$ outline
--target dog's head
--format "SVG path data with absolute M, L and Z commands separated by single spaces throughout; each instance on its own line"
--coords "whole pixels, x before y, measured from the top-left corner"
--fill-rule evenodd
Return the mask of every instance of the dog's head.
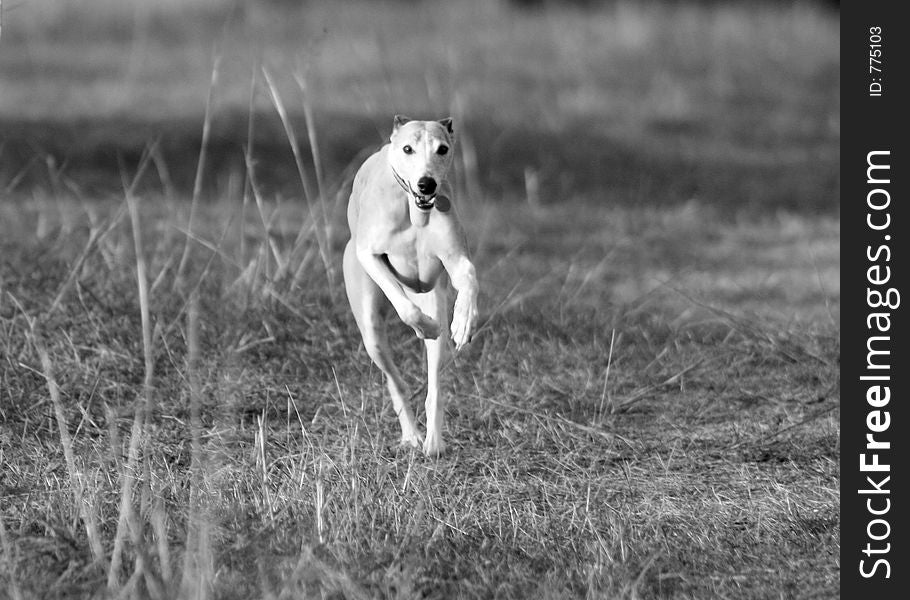
M 408 192 L 416 207 L 421 211 L 430 211 L 435 204 L 438 191 L 452 163 L 454 139 L 452 119 L 448 118 L 437 121 L 419 121 L 396 115 L 390 140 L 389 161 L 398 183 Z

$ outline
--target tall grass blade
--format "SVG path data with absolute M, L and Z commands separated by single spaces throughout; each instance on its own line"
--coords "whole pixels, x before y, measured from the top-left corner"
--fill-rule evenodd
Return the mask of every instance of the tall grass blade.
M 204 118 L 201 144 L 194 181 L 189 220 L 187 227 L 189 232 L 193 232 L 201 191 L 211 129 L 212 109 L 212 102 L 213 92 L 217 82 L 222 55 L 216 49 L 214 59 L 209 88 L 207 93 Z M 182 285 L 183 274 L 188 262 L 191 248 L 191 240 L 189 235 L 186 240 L 182 256 L 177 271 L 175 286 Z
M 142 241 L 141 224 L 136 200 L 127 190 L 126 201 L 130 213 L 136 259 L 136 275 L 139 295 L 144 363 L 144 376 L 142 396 L 135 411 L 130 437 L 127 462 L 121 473 L 121 485 L 119 514 L 107 579 L 108 589 L 113 592 L 118 586 L 120 572 L 122 568 L 122 556 L 124 540 L 133 511 L 133 492 L 143 439 L 146 415 L 151 409 L 153 389 L 154 369 L 147 275 L 147 269 Z
M 68 425 L 60 394 L 58 385 L 54 377 L 52 363 L 46 350 L 40 343 L 36 341 L 43 370 L 58 426 L 59 435 L 64 451 L 64 455 L 68 474 L 72 485 L 75 505 L 83 520 L 93 558 L 97 562 L 103 560 L 103 549 L 96 519 L 89 509 L 84 498 L 84 478 L 76 465 L 72 438 L 68 430 Z
M 263 72 L 273 103 L 278 113 L 293 153 L 299 177 L 303 187 L 304 197 L 309 217 L 315 220 L 314 206 L 312 200 L 316 196 L 306 173 L 299 145 L 287 112 L 277 88 L 268 71 L 263 67 Z M 330 281 L 334 280 L 333 269 L 330 258 L 325 232 L 316 226 L 315 231 L 317 244 L 326 274 Z M 303 233 L 298 236 L 299 241 Z

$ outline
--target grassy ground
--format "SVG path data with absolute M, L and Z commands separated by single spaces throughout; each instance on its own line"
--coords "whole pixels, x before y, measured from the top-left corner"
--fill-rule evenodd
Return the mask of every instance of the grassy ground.
M 760 226 L 718 225 L 703 209 L 688 206 L 672 213 L 565 206 L 533 214 L 523 205 L 503 205 L 472 221 L 485 294 L 484 332 L 448 373 L 450 455 L 437 462 L 396 448 L 397 426 L 377 372 L 370 367 L 337 286 L 328 286 L 313 244 L 304 244 L 291 266 L 310 260 L 299 279 L 277 282 L 256 213 L 243 230 L 212 206 L 198 235 L 220 253 L 195 246 L 183 289 L 198 287 L 198 312 L 189 292 L 172 292 L 184 237 L 185 209 L 148 210 L 141 216 L 149 295 L 152 365 L 150 397 L 138 461 L 128 468 L 131 421 L 143 405 L 143 342 L 131 228 L 126 214 L 108 228 L 110 211 L 93 206 L 95 225 L 76 203 L 5 209 L 2 281 L 4 521 L 10 546 L 4 566 L 7 585 L 54 592 L 96 589 L 106 581 L 105 563 L 93 564 L 89 540 L 72 498 L 79 484 L 105 560 L 113 550 L 123 479 L 135 467 L 135 539 L 126 545 L 126 577 L 140 548 L 149 572 L 179 574 L 185 548 L 206 564 L 190 566 L 221 598 L 323 591 L 349 597 L 550 596 L 706 597 L 829 596 L 835 593 L 838 517 L 837 326 L 823 306 L 836 298 L 838 225 L 832 220 L 772 219 Z M 46 348 L 73 447 L 73 471 L 68 471 L 40 352 Z M 396 325 L 395 350 L 415 390 L 421 383 L 420 345 Z M 272 235 L 279 256 L 292 256 L 294 212 L 286 208 Z M 198 435 L 193 436 L 193 402 L 199 406 Z M 763 315 L 746 310 L 758 298 Z
M 0 69 L 0 597 L 400 598 L 828 598 L 837 596 L 839 532 L 839 279 L 837 19 L 813 7 L 615 5 L 596 10 L 517 12 L 500 4 L 345 4 L 254 2 L 235 9 L 220 0 L 144 3 L 85 0 L 5 7 Z M 362 349 L 339 282 L 348 164 L 382 137 L 392 113 L 456 114 L 462 136 L 456 176 L 483 290 L 481 333 L 446 371 L 449 454 L 437 461 L 397 448 L 397 425 L 378 373 Z M 393 349 L 420 405 L 423 370 L 419 343 L 392 319 Z M 312 210 L 301 202 L 301 178 L 273 102 L 276 90 L 300 139 Z M 222 56 L 210 106 L 203 176 L 196 175 L 213 55 Z M 313 147 L 322 164 L 319 186 L 310 156 Z

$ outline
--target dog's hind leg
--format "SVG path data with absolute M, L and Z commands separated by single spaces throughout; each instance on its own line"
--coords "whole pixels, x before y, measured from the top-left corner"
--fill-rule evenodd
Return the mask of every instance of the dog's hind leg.
M 357 259 L 352 242 L 348 242 L 344 254 L 343 269 L 346 289 L 350 305 L 367 352 L 371 359 L 384 374 L 395 412 L 399 419 L 402 431 L 401 443 L 415 447 L 421 445 L 421 437 L 413 414 L 407 403 L 409 392 L 396 366 L 392 360 L 381 310 L 382 305 L 387 301 L 382 291 L 363 269 Z
M 448 314 L 447 282 L 444 275 L 433 291 L 423 294 L 408 294 L 425 314 L 433 316 L 442 326 L 442 334 L 436 339 L 425 339 L 427 363 L 427 394 L 425 404 L 427 433 L 423 445 L 423 449 L 426 455 L 435 457 L 441 455 L 445 449 L 445 443 L 443 439 L 443 431 L 445 420 L 445 399 L 439 389 L 440 368 L 447 352 L 449 343 L 447 334 Z

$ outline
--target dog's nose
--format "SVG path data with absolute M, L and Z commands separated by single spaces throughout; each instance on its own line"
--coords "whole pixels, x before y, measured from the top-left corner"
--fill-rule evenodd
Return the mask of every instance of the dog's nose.
M 429 177 L 425 176 L 419 179 L 417 183 L 417 187 L 420 193 L 425 195 L 434 193 L 437 187 L 437 183 L 434 178 Z

